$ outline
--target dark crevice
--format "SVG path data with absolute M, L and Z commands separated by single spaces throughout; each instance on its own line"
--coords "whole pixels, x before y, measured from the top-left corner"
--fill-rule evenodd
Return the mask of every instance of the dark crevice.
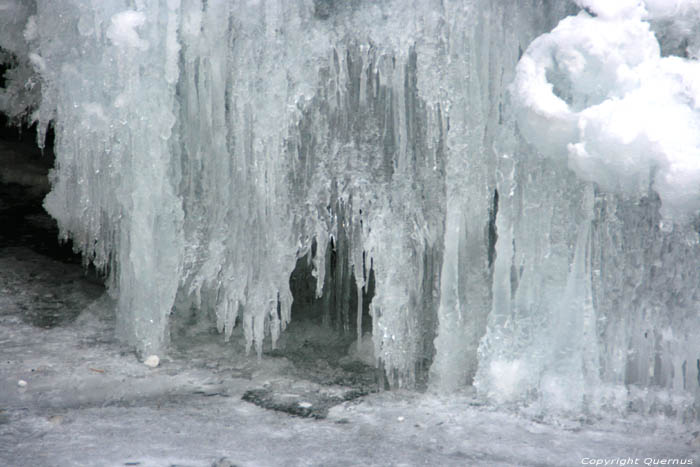
M 488 240 L 488 264 L 490 268 L 492 267 L 496 257 L 496 245 L 498 237 L 496 223 L 499 204 L 499 194 L 496 188 L 494 192 L 491 206 L 488 211 L 489 215 L 487 236 Z
M 27 278 L 28 300 L 18 305 L 22 320 L 37 327 L 50 328 L 72 322 L 78 315 L 81 309 L 74 305 L 71 297 L 62 297 L 58 291 L 76 281 L 87 281 L 81 287 L 81 292 L 95 299 L 103 292 L 104 278 L 92 266 L 81 272 L 82 259 L 80 254 L 75 252 L 71 241 L 60 242 L 57 222 L 44 210 L 43 201 L 49 189 L 48 173 L 53 164 L 53 130 L 49 131 L 45 152 L 40 150 L 36 143 L 37 125 L 28 125 L 23 122 L 13 125 L 5 115 L 0 114 L 0 254 L 21 259 L 30 264 L 38 261 L 37 256 L 51 259 L 40 269 L 30 271 Z M 36 293 L 31 291 L 48 286 L 51 293 Z
M 331 238 L 326 249 L 326 274 L 321 297 L 316 297 L 316 287 L 317 281 L 311 260 L 317 249 L 314 244 L 310 253 L 298 260 L 295 268 L 290 277 L 290 289 L 294 298 L 291 312 L 293 321 L 306 321 L 325 326 L 339 334 L 339 336 L 354 339 L 357 334 L 357 284 L 354 270 L 347 265 L 349 255 L 347 241 Z M 367 277 L 367 285 L 362 292 L 362 333 L 371 332 L 372 324 L 369 306 L 374 295 L 375 283 L 374 272 L 370 265 L 369 272 L 363 272 Z
M 0 114 L 0 248 L 21 246 L 26 247 L 42 255 L 64 262 L 81 264 L 81 255 L 74 253 L 71 241 L 60 243 L 58 228 L 55 220 L 49 216 L 43 207 L 43 199 L 48 191 L 48 172 L 53 166 L 53 129 L 48 133 L 46 149 L 43 154 L 36 144 L 36 125 L 28 126 L 24 124 L 12 126 L 6 116 Z

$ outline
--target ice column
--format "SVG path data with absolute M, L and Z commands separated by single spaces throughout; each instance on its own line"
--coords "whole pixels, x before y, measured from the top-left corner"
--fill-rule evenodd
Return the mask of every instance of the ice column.
M 120 332 L 144 353 L 158 352 L 167 340 L 167 321 L 178 285 L 182 259 L 182 207 L 176 191 L 171 154 L 176 150 L 175 85 L 178 79 L 178 43 L 176 35 L 179 13 L 179 1 L 150 2 L 133 9 L 125 2 L 37 1 L 35 14 L 27 24 L 37 23 L 35 32 L 27 37 L 33 64 L 42 81 L 42 100 L 37 115 L 43 130 L 51 119 L 55 123 L 57 163 L 51 175 L 53 189 L 45 202 L 46 209 L 58 220 L 62 238 L 71 237 L 79 249 L 100 268 L 110 270 L 112 289 L 118 296 Z
M 444 53 L 449 58 L 440 63 L 435 81 L 444 90 L 449 126 L 447 141 L 448 160 L 446 174 L 447 195 L 444 246 L 444 260 L 442 264 L 438 335 L 435 341 L 436 355 L 431 371 L 433 387 L 441 390 L 458 388 L 471 383 L 479 365 L 477 350 L 487 328 L 487 319 L 494 305 L 500 314 L 504 302 L 492 303 L 504 292 L 498 287 L 492 289 L 492 282 L 501 280 L 497 270 L 494 278 L 494 262 L 502 262 L 511 256 L 505 250 L 511 248 L 510 231 L 496 225 L 510 220 L 502 215 L 501 198 L 510 196 L 512 187 L 504 183 L 504 178 L 512 175 L 513 167 L 501 168 L 503 162 L 512 164 L 516 142 L 511 117 L 507 112 L 506 89 L 513 77 L 512 70 L 518 59 L 519 51 L 537 35 L 564 15 L 567 5 L 563 3 L 547 8 L 539 2 L 518 5 L 516 15 L 510 6 L 492 2 L 476 2 L 465 5 L 456 3 L 448 4 L 445 11 L 447 38 Z

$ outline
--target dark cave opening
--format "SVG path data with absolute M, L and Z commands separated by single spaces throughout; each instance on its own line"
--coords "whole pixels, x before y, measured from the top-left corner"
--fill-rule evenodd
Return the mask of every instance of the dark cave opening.
M 49 130 L 46 143 L 46 148 L 43 152 L 36 143 L 36 125 L 30 125 L 25 122 L 12 122 L 4 115 L 0 114 L 0 244 L 1 248 L 14 247 L 26 247 L 40 254 L 64 262 L 81 264 L 81 255 L 73 251 L 72 241 L 60 242 L 57 223 L 44 209 L 43 200 L 50 188 L 48 178 L 48 174 L 54 163 L 53 146 L 53 129 Z
M 321 297 L 316 297 L 316 286 L 317 282 L 312 263 L 317 250 L 315 240 L 309 253 L 298 260 L 290 278 L 290 289 L 294 298 L 292 306 L 292 321 L 309 322 L 325 326 L 337 332 L 341 336 L 352 338 L 372 332 L 372 324 L 369 306 L 375 291 L 375 279 L 372 265 L 363 264 L 363 275 L 367 285 L 362 290 L 362 332 L 358 334 L 357 323 L 358 304 L 357 289 L 357 281 L 354 268 L 348 266 L 349 250 L 345 239 L 340 241 L 330 238 L 325 258 L 326 276 Z
M 54 163 L 53 146 L 53 130 L 49 129 L 45 150 L 41 151 L 36 142 L 36 125 L 30 125 L 23 121 L 16 123 L 0 113 L 0 256 L 24 265 L 14 272 L 19 278 L 28 274 L 26 288 L 22 293 L 29 298 L 16 304 L 21 320 L 36 327 L 48 329 L 74 321 L 82 310 L 74 305 L 75 297 L 65 295 L 63 291 L 77 281 L 80 285 L 82 295 L 96 300 L 104 291 L 104 279 L 93 267 L 83 268 L 81 255 L 74 251 L 71 241 L 59 241 L 59 231 L 56 221 L 44 210 L 43 201 L 49 190 L 48 174 Z
M 52 125 L 48 127 L 43 150 L 37 143 L 37 124 L 29 121 L 26 117 L 10 117 L 0 111 L 0 248 L 17 247 L 26 247 L 42 255 L 64 262 L 81 264 L 80 254 L 74 253 L 71 241 L 59 242 L 58 228 L 55 220 L 50 217 L 43 207 L 43 200 L 50 189 L 48 173 L 54 167 L 55 157 L 53 150 L 55 135 Z M 5 88 L 7 84 L 5 74 L 16 65 L 16 58 L 3 49 L 0 50 L 0 88 Z
M 366 286 L 362 291 L 362 332 L 358 334 L 357 323 L 358 304 L 357 285 L 354 269 L 348 266 L 349 253 L 347 239 L 330 238 L 326 249 L 325 262 L 326 274 L 321 296 L 316 296 L 317 281 L 313 268 L 313 260 L 317 251 L 315 240 L 308 254 L 298 259 L 290 278 L 290 289 L 294 299 L 291 311 L 291 321 L 282 335 L 277 349 L 264 352 L 267 356 L 287 358 L 296 368 L 300 377 L 325 385 L 339 385 L 353 388 L 363 393 L 371 392 L 384 388 L 386 383 L 383 373 L 375 367 L 371 337 L 372 323 L 370 312 L 370 303 L 374 295 L 375 285 L 374 271 L 371 266 L 364 265 Z

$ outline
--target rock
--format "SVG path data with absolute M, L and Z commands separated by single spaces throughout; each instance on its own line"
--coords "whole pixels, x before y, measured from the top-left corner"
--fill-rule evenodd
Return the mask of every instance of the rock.
M 214 462 L 211 467 L 237 467 L 237 465 L 227 458 L 224 457 Z
M 160 361 L 158 356 L 156 355 L 150 355 L 144 360 L 144 364 L 149 367 L 151 368 L 155 368 L 159 365 Z

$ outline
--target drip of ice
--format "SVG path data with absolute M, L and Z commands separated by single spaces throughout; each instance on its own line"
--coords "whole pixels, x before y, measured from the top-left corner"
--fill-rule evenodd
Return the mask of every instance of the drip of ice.
M 437 1 L 336 2 L 328 0 L 215 2 L 199 0 L 116 1 L 72 0 L 0 1 L 0 59 L 12 64 L 0 95 L 0 110 L 18 118 L 28 115 L 39 122 L 42 142 L 49 120 L 55 123 L 57 161 L 45 206 L 88 261 L 109 272 L 110 291 L 118 300 L 119 332 L 145 355 L 162 354 L 168 343 L 170 323 L 184 315 L 212 316 L 226 339 L 242 324 L 248 351 L 274 345 L 291 317 L 290 276 L 298 259 L 309 255 L 319 296 L 333 287 L 339 326 L 362 339 L 362 310 L 372 273 L 375 293 L 370 302 L 374 354 L 395 386 L 411 386 L 429 374 L 431 387 L 444 391 L 473 383 L 484 396 L 501 403 L 536 402 L 545 410 L 624 409 L 632 399 L 651 411 L 663 393 L 676 413 L 687 414 L 688 400 L 700 397 L 698 380 L 700 283 L 697 213 L 700 208 L 699 7 L 694 1 L 549 2 Z M 357 295 L 356 322 L 349 321 L 350 296 Z

